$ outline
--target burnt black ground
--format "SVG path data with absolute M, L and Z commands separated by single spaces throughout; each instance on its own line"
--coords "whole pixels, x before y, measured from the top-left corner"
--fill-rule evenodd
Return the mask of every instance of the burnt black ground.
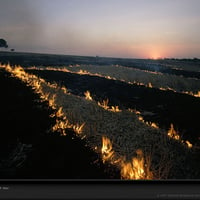
M 67 137 L 61 136 L 57 133 L 53 133 L 48 131 L 55 122 L 55 119 L 49 117 L 54 111 L 48 107 L 46 102 L 41 103 L 37 94 L 33 93 L 32 89 L 28 87 L 18 79 L 11 77 L 9 73 L 5 72 L 4 70 L 0 70 L 0 91 L 1 95 L 0 100 L 1 119 L 0 122 L 1 129 L 0 134 L 0 178 L 12 178 L 34 178 L 38 179 L 42 178 L 49 179 L 55 178 L 62 179 L 84 179 L 93 178 L 97 179 L 112 178 L 120 178 L 117 170 L 113 167 L 104 165 L 100 160 L 100 156 L 93 152 L 89 147 L 85 146 L 85 140 L 82 140 L 76 137 L 74 132 L 70 130 L 67 130 Z
M 114 168 L 114 173 L 108 174 L 104 173 L 105 166 L 100 162 L 95 165 L 91 164 L 100 157 L 84 146 L 84 142 L 76 138 L 73 141 L 74 133 L 70 131 L 68 136 L 64 139 L 55 134 L 46 132 L 52 124 L 53 119 L 49 118 L 49 113 L 53 112 L 49 109 L 47 105 L 32 101 L 39 98 L 32 91 L 15 80 L 2 76 L 0 79 L 0 85 L 1 93 L 7 94 L 5 98 L 0 97 L 1 113 L 1 117 L 0 160 L 0 176 L 7 178 L 24 178 L 86 178 L 96 178 L 119 177 Z M 172 121 L 175 125 L 175 129 L 180 131 L 184 138 L 190 141 L 194 144 L 199 145 L 200 128 L 199 123 L 199 116 L 200 110 L 199 103 L 200 99 L 188 95 L 180 94 L 168 91 L 162 91 L 155 89 L 146 88 L 142 86 L 131 86 L 125 83 L 120 82 L 97 77 L 93 77 L 85 75 L 70 74 L 59 72 L 36 72 L 50 81 L 54 80 L 62 85 L 66 85 L 70 92 L 76 94 L 83 96 L 86 90 L 90 91 L 94 99 L 101 100 L 108 98 L 110 105 L 118 105 L 122 108 L 135 108 L 142 111 L 150 111 L 155 115 L 144 115 L 144 120 L 157 122 L 163 128 L 168 129 Z M 25 67 L 34 65 L 59 66 L 82 64 L 107 65 L 116 64 L 124 66 L 166 73 L 199 78 L 200 72 L 179 70 L 174 69 L 165 66 L 165 64 L 182 66 L 183 63 L 199 66 L 199 59 L 195 60 L 163 60 L 157 61 L 142 59 L 125 59 L 94 57 L 54 55 L 10 52 L 0 52 L 0 62 L 15 64 L 19 64 Z M 190 179 L 190 169 L 199 169 L 199 151 L 197 151 L 192 160 L 189 158 L 182 163 L 179 178 L 186 178 L 183 174 L 188 171 L 188 176 Z M 190 162 L 194 167 L 186 170 L 184 162 Z M 199 170 L 197 170 L 194 178 L 199 177 Z M 80 150 L 82 153 L 80 158 Z M 185 171 L 182 174 L 181 170 Z M 13 104 L 14 106 L 7 106 Z
M 140 110 L 144 113 L 147 111 L 152 113 L 152 115 L 148 115 L 144 114 L 144 120 L 149 121 L 157 122 L 159 126 L 165 129 L 169 129 L 171 123 L 175 124 L 175 130 L 178 130 L 182 134 L 183 139 L 188 140 L 194 144 L 199 146 L 200 142 L 199 138 L 200 136 L 199 115 L 200 111 L 200 98 L 195 97 L 170 91 L 162 91 L 158 89 L 152 88 L 147 88 L 143 86 L 132 85 L 122 82 L 114 80 L 110 80 L 100 77 L 91 76 L 87 75 L 82 75 L 56 71 L 51 71 L 27 70 L 30 72 L 38 75 L 44 78 L 49 81 L 55 81 L 61 85 L 65 85 L 69 89 L 71 93 L 82 96 L 84 96 L 84 91 L 89 90 L 93 98 L 99 101 L 100 100 L 109 99 L 109 105 L 119 105 L 120 109 L 129 108 Z

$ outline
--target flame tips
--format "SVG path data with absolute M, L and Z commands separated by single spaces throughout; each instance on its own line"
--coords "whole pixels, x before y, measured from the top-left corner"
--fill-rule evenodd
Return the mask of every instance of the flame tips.
M 89 91 L 88 90 L 83 94 L 85 95 L 85 99 L 88 100 L 93 100 L 91 96 Z
M 179 141 L 184 144 L 187 145 L 188 148 L 192 148 L 193 146 L 188 140 L 184 141 L 185 140 L 181 140 L 181 138 L 179 134 L 175 131 L 174 126 L 171 122 L 170 126 L 170 130 L 169 128 L 167 135 L 168 133 L 168 136 L 174 139 Z
M 62 109 L 64 108 L 60 107 L 59 108 L 55 115 L 58 119 L 59 118 L 64 116 L 63 110 Z
M 102 139 L 102 146 L 101 150 L 103 163 L 107 162 L 105 161 L 109 161 L 113 164 L 115 164 L 119 166 L 120 168 L 121 178 L 124 179 L 152 179 L 153 177 L 152 173 L 149 168 L 150 168 L 150 165 L 145 164 L 145 161 L 143 151 L 140 149 L 136 150 L 136 157 L 133 157 L 131 162 L 125 161 L 125 157 L 121 157 L 117 159 L 114 157 L 116 157 L 110 139 L 105 136 L 103 136 Z
M 185 142 L 188 147 L 188 148 L 192 148 L 193 146 L 187 139 Z
M 102 138 L 102 148 L 101 150 L 102 154 L 102 158 L 103 162 L 107 161 L 111 159 L 114 153 L 113 149 L 112 148 L 112 144 L 109 138 L 108 138 L 104 136 Z
M 85 123 L 82 123 L 84 124 L 78 125 L 78 124 L 73 126 L 73 130 L 78 134 L 81 134 L 83 130 L 83 128 L 85 125 Z
M 106 110 L 108 110 L 114 112 L 121 112 L 121 109 L 120 111 L 119 106 L 111 106 L 111 109 L 108 105 L 109 99 L 106 99 L 105 101 L 104 99 L 102 103 L 98 102 L 97 104 L 99 104 L 97 105 L 105 109 Z
M 174 126 L 171 122 L 170 127 L 170 129 L 168 131 L 168 136 L 176 140 L 180 140 L 180 137 L 176 131 L 175 132 Z
M 121 111 L 118 106 L 111 106 L 111 109 L 110 110 L 114 112 L 121 112 Z
M 61 89 L 64 93 L 65 94 L 67 94 L 68 91 L 66 87 L 64 86 L 62 86 Z
M 153 88 L 152 83 L 150 81 L 147 86 L 147 87 L 152 88 Z
M 105 101 L 104 99 L 102 103 L 98 102 L 98 104 L 99 106 L 104 108 L 106 110 L 110 109 L 109 108 L 108 104 L 109 100 L 110 99 L 106 99 Z
M 121 175 L 122 179 L 137 179 L 135 180 L 142 179 L 152 179 L 153 177 L 152 172 L 149 170 L 150 166 L 146 164 L 145 163 L 144 155 L 142 150 L 141 149 L 137 149 L 139 150 L 136 150 L 136 157 L 134 157 L 133 156 L 132 161 L 126 162 L 122 162 Z

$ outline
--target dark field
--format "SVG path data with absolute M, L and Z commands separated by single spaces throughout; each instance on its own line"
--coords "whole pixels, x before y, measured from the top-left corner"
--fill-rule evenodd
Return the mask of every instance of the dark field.
M 200 110 L 200 98 L 193 97 L 188 95 L 181 94 L 170 91 L 163 91 L 153 88 L 147 88 L 143 86 L 138 86 L 130 85 L 116 80 L 109 80 L 104 78 L 91 76 L 87 75 L 83 75 L 67 73 L 52 71 L 37 71 L 31 70 L 30 73 L 34 73 L 47 80 L 51 82 L 55 81 L 61 85 L 65 85 L 73 94 L 77 95 L 84 96 L 84 92 L 88 90 L 90 91 L 94 99 L 99 100 L 103 100 L 108 98 L 110 105 L 119 105 L 120 108 L 125 109 L 131 108 L 139 110 L 144 114 L 143 116 L 146 121 L 151 121 L 156 122 L 163 128 L 167 129 L 170 127 L 170 123 L 174 122 L 176 124 L 176 128 L 182 133 L 183 138 L 192 142 L 193 144 L 200 145 L 198 137 L 200 136 L 199 116 Z M 145 114 L 145 111 L 151 112 L 152 115 Z
M 85 146 L 85 141 L 76 137 L 74 132 L 70 130 L 67 131 L 67 137 L 62 137 L 57 133 L 53 133 L 50 131 L 51 127 L 56 121 L 48 116 L 56 111 L 48 107 L 48 104 L 39 102 L 39 97 L 29 88 L 15 78 L 11 78 L 10 75 L 2 70 L 0 70 L 0 86 L 1 96 L 0 100 L 1 110 L 1 129 L 0 152 L 0 175 L 1 179 L 26 178 L 41 178 L 50 179 L 54 178 L 65 179 L 86 179 L 119 178 L 116 169 L 106 166 L 101 162 L 100 157 L 89 148 Z M 113 170 L 116 173 L 111 173 Z
M 158 60 L 142 59 L 130 59 L 102 57 L 77 56 L 69 55 L 59 55 L 28 53 L 4 52 L 0 52 L 0 60 L 3 64 L 8 62 L 12 65 L 20 65 L 25 67 L 28 66 L 35 66 L 39 65 L 46 66 L 61 66 L 81 64 L 96 65 L 122 65 L 128 67 L 136 68 L 144 70 L 147 70 L 155 72 L 159 72 L 178 75 L 186 77 L 191 77 L 200 79 L 200 59 L 162 59 Z
M 174 142 L 174 148 L 178 153 L 174 157 L 181 153 L 181 149 L 187 152 L 185 156 L 185 160 L 181 161 L 184 156 L 175 164 L 174 172 L 169 175 L 170 178 L 178 178 L 183 179 L 188 178 L 195 179 L 200 178 L 200 127 L 199 123 L 200 109 L 200 98 L 189 95 L 167 90 L 163 91 L 155 88 L 150 88 L 143 86 L 133 85 L 117 80 L 106 79 L 102 77 L 57 71 L 45 70 L 27 69 L 27 67 L 34 66 L 54 66 L 54 67 L 70 65 L 74 66 L 83 64 L 94 65 L 122 65 L 128 67 L 151 71 L 161 72 L 164 74 L 173 74 L 189 78 L 200 79 L 200 61 L 197 59 L 185 59 L 179 60 L 175 59 L 155 60 L 110 58 L 56 55 L 40 54 L 18 53 L 0 52 L 0 62 L 15 65 L 21 65 L 28 73 L 36 75 L 52 83 L 56 82 L 58 85 L 66 87 L 70 93 L 79 97 L 83 97 L 86 90 L 90 91 L 93 99 L 101 102 L 106 99 L 109 99 L 108 106 L 117 105 L 121 110 L 134 109 L 139 110 L 145 122 L 154 122 L 159 125 L 159 128 L 166 131 L 170 128 L 170 124 L 173 123 L 176 130 L 184 141 L 189 140 L 193 146 L 192 150 L 185 150 L 185 148 Z M 0 68 L 0 87 L 1 95 L 0 99 L 1 111 L 1 130 L 0 151 L 0 178 L 32 178 L 85 179 L 120 179 L 120 170 L 111 164 L 103 163 L 99 154 L 94 152 L 87 144 L 87 137 L 81 140 L 72 129 L 67 129 L 67 136 L 60 136 L 58 132 L 52 132 L 51 129 L 56 120 L 54 117 L 49 116 L 57 111 L 49 107 L 47 102 L 41 102 L 39 95 L 34 93 L 31 87 L 27 86 L 18 79 L 10 76 L 9 73 Z

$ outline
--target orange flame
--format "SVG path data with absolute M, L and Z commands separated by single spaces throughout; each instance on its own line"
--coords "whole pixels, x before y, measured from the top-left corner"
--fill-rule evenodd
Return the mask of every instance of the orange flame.
M 173 123 L 172 125 L 171 123 L 170 128 L 168 131 L 168 136 L 176 140 L 178 140 L 182 143 L 186 145 L 187 145 L 188 148 L 192 148 L 193 146 L 188 140 L 184 141 L 185 140 L 181 140 L 180 134 L 179 136 L 178 134 L 175 130 L 173 126 Z
M 149 82 L 147 87 L 152 88 L 153 86 L 151 85 L 153 84 Z
M 46 94 L 41 94 L 40 96 L 42 100 L 47 101 L 48 101 L 50 93 L 44 93 Z
M 104 136 L 102 138 L 102 148 L 101 150 L 102 154 L 102 158 L 103 162 L 110 160 L 111 160 L 111 159 L 113 156 L 114 152 L 112 148 L 112 144 L 109 138 L 108 138 Z
M 171 122 L 170 126 L 170 129 L 168 131 L 168 136 L 176 140 L 180 140 L 180 136 L 178 134 L 175 130 L 173 124 Z
M 194 146 L 187 140 L 184 142 L 187 144 L 188 148 L 192 148 Z
M 112 147 L 112 144 L 109 138 L 108 138 L 104 136 L 102 138 L 102 150 L 101 148 L 102 158 L 103 162 L 109 161 L 113 164 L 117 164 L 119 166 L 121 173 L 122 180 L 123 179 L 152 179 L 153 177 L 153 175 L 151 171 L 150 170 L 150 164 L 145 162 L 144 156 L 142 150 L 138 149 L 136 152 L 137 156 L 132 158 L 132 160 L 133 161 L 129 162 L 124 161 L 124 157 L 121 157 L 117 159 L 114 151 Z
M 77 72 L 73 71 L 70 71 L 70 70 L 66 68 L 62 68 L 46 67 L 45 69 L 40 67 L 39 68 L 33 67 L 29 67 L 28 69 L 46 70 L 59 71 L 71 73 L 80 74 L 86 74 L 92 76 L 105 77 L 103 78 L 114 80 L 119 80 L 123 82 L 128 82 L 126 83 L 133 85 L 131 84 L 141 85 L 146 87 L 153 88 L 154 87 L 165 91 L 170 90 L 174 92 L 178 92 L 174 89 L 169 87 L 159 87 L 153 86 L 151 82 L 150 82 L 147 84 L 135 80 L 129 81 L 131 80 L 126 80 L 114 77 L 114 76 L 107 75 L 99 73 L 93 73 L 86 70 L 81 69 Z M 191 91 L 180 91 L 177 93 L 182 93 L 190 95 L 196 97 L 200 97 L 200 91 L 199 91 L 196 93 L 195 93 Z M 158 72 L 153 72 L 146 70 L 142 70 L 134 68 L 133 68 L 134 70 L 144 72 L 150 74 L 163 75 L 162 73 Z M 120 66 L 114 66 L 116 67 L 126 68 L 128 67 Z M 67 66 L 71 68 L 73 67 L 71 66 Z M 79 65 L 78 65 L 79 67 L 81 66 Z
M 108 104 L 109 100 L 107 98 L 105 101 L 104 99 L 102 103 L 98 102 L 98 104 L 99 106 L 104 108 L 106 110 L 110 109 L 109 108 Z
M 196 97 L 200 97 L 200 91 L 199 91 L 195 94 L 192 94 Z
M 80 69 L 77 73 L 79 74 L 86 75 L 84 74 L 88 74 L 90 73 L 85 70 Z
M 137 110 L 129 108 L 128 107 L 128 111 L 131 112 L 135 113 L 137 115 L 141 114 L 141 112 Z
M 89 100 L 93 100 L 91 96 L 89 91 L 87 91 L 83 94 L 85 95 L 85 99 Z
M 66 94 L 68 92 L 66 87 L 64 85 L 63 87 L 62 85 L 61 90 L 63 90 L 64 94 Z
M 111 109 L 108 105 L 109 100 L 107 99 L 108 100 L 103 100 L 103 102 L 102 103 L 98 102 L 98 104 L 97 102 L 98 106 L 102 107 L 106 110 L 108 110 L 114 112 L 121 112 L 121 111 L 118 106 L 111 106 Z
M 142 116 L 138 116 L 139 121 L 145 122 L 144 121 L 144 120 Z
M 84 123 L 80 125 L 76 124 L 78 125 L 73 125 L 73 129 L 77 134 L 81 134 L 83 130 L 83 126 L 84 128 L 85 123 Z
M 156 123 L 152 122 L 150 122 L 150 126 L 154 128 L 158 129 L 159 127 Z
M 59 107 L 59 108 L 55 115 L 57 118 L 63 117 L 64 115 L 63 110 L 62 112 L 62 107 Z
M 56 94 L 53 94 L 49 99 L 49 106 L 53 108 L 54 109 L 56 109 L 55 98 L 56 98 Z
M 152 179 L 153 177 L 153 175 L 149 168 L 151 167 L 145 163 L 144 155 L 143 154 L 142 150 L 138 149 L 136 152 L 137 156 L 132 158 L 132 161 L 130 162 L 122 162 L 121 171 L 121 177 L 124 179 Z
M 123 163 L 122 165 L 121 174 L 122 178 L 129 179 L 144 179 L 145 175 L 144 166 L 144 161 L 143 152 L 141 150 L 137 150 L 137 158 L 132 158 L 132 162 Z
M 56 124 L 52 127 L 52 131 L 55 132 L 56 131 L 61 132 L 62 135 L 66 135 L 65 130 L 65 129 L 70 127 L 71 129 L 71 126 L 68 121 L 69 120 L 64 121 L 56 119 Z
M 77 125 L 69 124 L 71 123 L 67 120 L 65 115 L 62 109 L 64 108 L 58 106 L 56 103 L 56 94 L 51 94 L 50 96 L 50 92 L 45 92 L 45 88 L 47 87 L 61 90 L 65 94 L 67 93 L 67 89 L 63 86 L 59 87 L 57 83 L 52 84 L 48 82 L 45 82 L 45 80 L 37 77 L 36 75 L 31 75 L 25 72 L 23 68 L 19 66 L 12 67 L 9 65 L 3 66 L 1 65 L 0 67 L 4 68 L 14 76 L 20 79 L 28 85 L 30 85 L 34 90 L 34 91 L 40 95 L 41 101 L 48 101 L 50 107 L 54 109 L 57 109 L 57 112 L 55 114 L 51 114 L 50 117 L 56 117 L 56 123 L 52 128 L 53 132 L 57 131 L 61 133 L 61 135 L 66 135 L 65 130 L 67 128 L 73 128 L 74 131 L 79 134 L 82 133 L 85 122 L 81 125 L 75 124 Z M 89 91 L 86 92 L 88 98 L 91 100 Z M 32 69 L 36 69 L 36 67 L 32 67 Z M 54 68 L 50 68 L 48 69 L 54 70 Z
M 110 110 L 114 112 L 121 112 L 121 111 L 118 106 L 111 106 L 111 109 Z

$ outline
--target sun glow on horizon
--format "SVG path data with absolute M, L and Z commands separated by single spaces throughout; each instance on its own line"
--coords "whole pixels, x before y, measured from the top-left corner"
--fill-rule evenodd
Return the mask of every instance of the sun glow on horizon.
M 149 58 L 153 59 L 166 58 L 189 58 L 200 57 L 200 23 L 199 19 L 200 15 L 199 11 L 200 1 L 174 0 L 162 1 L 152 0 L 148 1 L 144 0 L 137 1 L 123 0 L 110 0 L 109 2 L 105 0 L 97 1 L 88 0 L 84 1 L 79 0 L 75 1 L 71 0 L 65 1 L 43 0 L 45 1 L 29 1 L 19 0 L 15 2 L 11 0 L 1 1 L 0 12 L 3 17 L 0 18 L 0 23 L 3 25 L 1 31 L 1 37 L 6 39 L 10 49 L 21 52 L 27 52 L 57 54 L 91 56 L 113 57 L 124 58 Z
M 150 51 L 149 54 L 149 58 L 154 59 L 155 60 L 163 57 L 161 53 L 161 51 Z

